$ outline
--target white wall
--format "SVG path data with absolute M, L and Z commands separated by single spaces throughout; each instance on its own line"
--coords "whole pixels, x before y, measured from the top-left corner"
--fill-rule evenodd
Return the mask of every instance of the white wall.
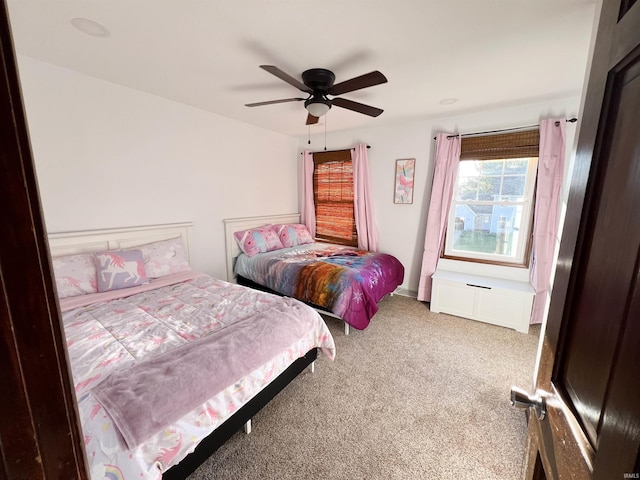
M 192 263 L 195 269 L 222 278 L 226 278 L 223 218 L 298 212 L 296 156 L 297 143 L 295 139 L 235 121 L 198 109 L 91 77 L 20 55 L 18 61 L 43 210 L 48 231 L 52 232 L 190 221 L 195 222 Z
M 18 56 L 20 73 L 46 224 L 49 232 L 188 221 L 195 222 L 193 268 L 225 279 L 223 218 L 298 212 L 298 151 L 307 147 L 307 137 L 294 139 L 146 93 L 120 86 L 24 56 Z M 433 168 L 434 135 L 440 131 L 472 132 L 534 124 L 546 116 L 574 116 L 578 111 L 579 97 L 534 104 L 490 109 L 481 112 L 440 118 L 418 119 L 388 126 L 327 133 L 327 149 L 347 148 L 361 141 L 370 145 L 369 155 L 374 195 L 374 207 L 380 233 L 380 249 L 397 256 L 406 268 L 404 289 L 415 292 L 418 286 Z M 413 205 L 398 205 L 393 203 L 395 159 L 417 158 Z M 527 270 L 506 272 L 464 262 L 463 269 L 472 268 L 474 273 L 527 278 Z M 324 130 L 316 126 L 311 148 L 320 151 L 324 146 Z M 572 148 L 575 124 L 567 124 L 567 148 Z
M 371 146 L 368 151 L 376 217 L 380 235 L 380 250 L 395 255 L 405 266 L 405 279 L 402 288 L 414 295 L 418 288 L 433 171 L 434 137 L 438 132 L 475 132 L 537 124 L 541 118 L 576 116 L 581 99 L 577 96 L 533 104 L 489 109 L 479 112 L 439 118 L 419 119 L 394 125 L 327 133 L 327 149 L 332 150 L 350 147 L 357 143 L 365 143 Z M 395 159 L 416 158 L 416 173 L 413 205 L 393 204 Z M 467 262 L 456 262 L 455 268 L 470 273 L 516 279 L 528 280 L 528 269 L 521 269 L 489 266 Z M 324 131 L 316 127 L 317 133 L 311 136 L 311 146 L 307 145 L 307 137 L 298 137 L 299 151 L 309 148 L 313 151 L 321 151 L 324 147 Z M 567 128 L 567 167 L 572 153 L 575 124 L 568 123 Z

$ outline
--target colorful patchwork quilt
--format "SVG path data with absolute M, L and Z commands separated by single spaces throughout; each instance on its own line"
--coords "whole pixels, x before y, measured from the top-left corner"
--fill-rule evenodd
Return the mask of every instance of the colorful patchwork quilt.
M 252 257 L 242 254 L 236 260 L 235 273 L 258 284 L 281 294 L 330 311 L 354 327 L 361 330 L 366 328 L 378 309 L 378 302 L 387 294 L 393 292 L 404 280 L 404 267 L 396 258 L 388 254 L 359 250 L 355 248 L 317 242 L 258 254 Z

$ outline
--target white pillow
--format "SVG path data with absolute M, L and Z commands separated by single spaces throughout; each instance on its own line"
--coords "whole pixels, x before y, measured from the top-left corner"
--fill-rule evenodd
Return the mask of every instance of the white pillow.
M 143 255 L 145 270 L 148 278 L 159 278 L 170 274 L 192 270 L 186 257 L 184 246 L 181 237 L 177 237 L 172 239 L 154 242 L 139 246 L 134 247 L 126 250 L 140 250 Z
M 97 274 L 93 254 L 77 254 L 57 257 L 52 258 L 53 267 L 58 296 L 60 299 L 97 292 Z

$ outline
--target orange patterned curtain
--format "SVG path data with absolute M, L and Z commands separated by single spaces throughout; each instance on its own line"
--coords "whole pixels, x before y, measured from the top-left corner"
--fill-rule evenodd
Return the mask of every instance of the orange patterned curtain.
M 354 196 L 353 167 L 349 149 L 335 152 L 323 152 L 314 154 L 314 195 L 316 218 L 316 239 L 344 245 L 357 246 L 357 237 L 354 214 Z

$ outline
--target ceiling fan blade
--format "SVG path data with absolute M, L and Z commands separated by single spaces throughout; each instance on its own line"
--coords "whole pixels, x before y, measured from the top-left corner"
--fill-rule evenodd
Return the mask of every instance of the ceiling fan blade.
M 282 103 L 298 101 L 302 101 L 306 100 L 303 98 L 288 98 L 290 99 L 285 99 L 269 101 L 259 102 L 247 104 L 244 105 L 248 107 L 253 107 L 267 105 Z
M 312 93 L 312 89 L 311 89 L 298 80 L 281 70 L 277 67 L 270 65 L 260 65 L 260 69 L 261 68 L 284 81 L 304 92 L 308 93 Z
M 354 111 L 360 113 L 374 117 L 379 116 L 384 110 L 374 107 L 356 102 L 342 98 L 336 98 L 331 100 L 332 105 L 340 107 Z
M 332 95 L 339 95 L 361 89 L 387 82 L 387 78 L 379 71 L 374 71 L 339 83 L 329 89 L 328 93 Z
M 317 124 L 319 119 L 319 118 L 314 116 L 310 114 L 308 114 L 306 122 L 306 125 L 310 125 Z

